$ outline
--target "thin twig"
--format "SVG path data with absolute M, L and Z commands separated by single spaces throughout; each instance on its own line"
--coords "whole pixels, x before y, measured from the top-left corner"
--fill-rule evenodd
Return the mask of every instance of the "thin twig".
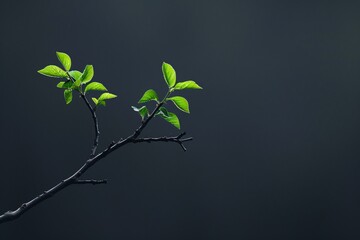
M 98 147 L 100 134 L 98 121 L 96 113 L 96 105 L 94 108 L 92 107 L 84 93 L 83 93 L 81 89 L 79 90 L 80 96 L 84 101 L 86 105 L 91 113 L 94 124 L 95 135 L 94 139 L 93 148 L 92 146 L 90 157 L 91 157 L 95 156 L 97 148 Z M 77 81 L 67 72 L 68 79 L 74 83 Z
M 90 111 L 92 116 L 92 118 L 94 122 L 94 126 L 95 134 L 93 146 L 91 150 L 91 152 L 90 157 L 91 157 L 95 156 L 97 148 L 98 147 L 100 134 L 98 121 L 96 113 L 95 108 L 92 107 L 85 95 L 86 94 L 80 93 L 81 98 L 82 98 Z

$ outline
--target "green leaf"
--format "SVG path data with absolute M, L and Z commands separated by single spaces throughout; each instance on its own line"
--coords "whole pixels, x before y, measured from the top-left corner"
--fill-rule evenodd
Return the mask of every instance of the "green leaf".
M 92 98 L 92 99 L 97 106 L 102 105 L 102 106 L 106 106 L 106 102 L 104 101 L 99 101 L 98 99 L 94 98 Z
M 75 79 L 75 81 L 80 79 L 80 78 L 82 74 L 80 71 L 74 70 L 72 71 L 70 71 L 68 72 L 71 77 Z
M 183 82 L 179 82 L 174 86 L 174 90 L 192 89 L 202 89 L 202 87 L 198 85 L 195 81 L 190 80 L 188 81 Z
M 146 115 L 147 117 L 149 112 L 146 106 L 141 106 L 143 107 L 139 108 L 132 106 L 133 110 L 139 113 L 142 119 L 144 119 Z
M 171 112 L 168 112 L 168 116 L 163 115 L 159 115 L 163 117 L 162 118 L 173 125 L 177 128 L 180 129 L 180 122 L 177 116 L 175 116 L 177 115 Z
M 56 54 L 58 58 L 58 59 L 64 67 L 65 70 L 68 71 L 70 70 L 71 66 L 71 58 L 66 53 L 60 52 L 56 52 Z
M 49 65 L 44 68 L 38 71 L 38 73 L 39 73 L 46 76 L 50 77 L 59 78 L 66 78 L 67 76 L 66 72 L 57 66 L 53 65 Z
M 174 103 L 176 107 L 183 111 L 187 113 L 190 113 L 189 108 L 189 104 L 187 100 L 183 97 L 179 96 L 173 96 L 175 97 L 168 98 L 165 100 L 170 100 Z
M 97 104 L 98 106 L 98 100 L 97 99 L 93 97 L 92 99 L 96 106 Z
M 79 90 L 81 85 L 81 83 L 80 79 L 79 79 L 75 81 L 73 85 L 75 89 Z
M 58 88 L 64 89 L 68 89 L 72 88 L 73 83 L 71 81 L 67 81 L 65 82 L 59 82 L 57 85 Z
M 162 70 L 164 78 L 169 88 L 173 87 L 175 85 L 176 81 L 176 73 L 174 69 L 170 64 L 163 62 L 162 66 Z
M 92 98 L 92 99 L 94 103 L 98 106 L 100 105 L 105 106 L 106 106 L 106 104 L 105 100 L 113 98 L 117 97 L 116 96 L 116 95 L 109 93 L 105 93 L 103 94 L 98 98 L 100 99 Z
M 82 83 L 86 83 L 91 81 L 94 75 L 94 69 L 92 65 L 86 65 L 86 66 L 80 78 L 80 79 Z
M 148 90 L 147 90 L 139 101 L 138 103 L 143 103 L 153 100 L 158 102 L 158 98 L 157 94 L 154 90 L 150 89 Z
M 155 115 L 160 116 L 168 122 L 175 126 L 176 128 L 180 129 L 180 122 L 178 118 L 174 113 L 167 111 L 168 110 L 164 107 L 160 107 L 158 111 Z
M 99 102 L 102 101 L 115 98 L 117 97 L 117 95 L 109 93 L 103 93 L 98 99 Z
M 89 84 L 86 87 L 84 92 L 86 93 L 88 91 L 107 91 L 107 90 L 104 85 L 98 82 L 93 82 Z
M 70 104 L 72 100 L 72 90 L 70 89 L 66 89 L 64 92 L 64 97 L 66 104 Z
M 168 117 L 169 116 L 168 113 L 167 109 L 164 107 L 160 107 L 156 114 L 154 115 L 159 115 L 163 117 Z

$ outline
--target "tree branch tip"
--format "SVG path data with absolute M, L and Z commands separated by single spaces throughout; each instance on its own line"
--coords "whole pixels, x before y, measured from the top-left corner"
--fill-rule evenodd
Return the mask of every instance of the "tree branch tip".
M 181 139 L 180 138 L 181 142 L 185 142 L 194 140 L 194 138 L 192 137 L 188 137 L 190 138 Z
M 179 143 L 185 153 L 187 150 L 186 148 L 181 142 Z

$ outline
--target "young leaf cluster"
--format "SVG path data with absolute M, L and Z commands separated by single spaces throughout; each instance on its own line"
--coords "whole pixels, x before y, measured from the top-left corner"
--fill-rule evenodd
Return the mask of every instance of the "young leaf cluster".
M 163 62 L 162 67 L 162 71 L 164 79 L 168 87 L 168 91 L 164 98 L 160 101 L 158 96 L 155 90 L 151 89 L 147 90 L 140 99 L 138 103 L 143 104 L 151 101 L 155 101 L 158 107 L 159 107 L 155 115 L 160 117 L 174 126 L 180 130 L 180 121 L 176 114 L 169 111 L 162 105 L 167 102 L 171 102 L 180 110 L 186 113 L 190 114 L 189 103 L 184 97 L 180 96 L 174 96 L 170 97 L 173 92 L 181 90 L 190 89 L 203 89 L 194 81 L 190 80 L 182 82 L 177 82 L 176 76 L 176 72 L 170 64 Z M 143 121 L 149 116 L 149 112 L 146 106 L 141 106 L 140 108 L 132 106 L 133 110 L 139 113 Z
M 102 83 L 98 82 L 91 82 L 94 76 L 94 69 L 92 65 L 86 65 L 83 71 L 75 70 L 71 70 L 72 62 L 70 57 L 68 54 L 61 52 L 56 52 L 57 57 L 62 66 L 60 67 L 53 65 L 49 65 L 42 69 L 37 72 L 48 77 L 56 78 L 60 78 L 65 79 L 57 84 L 57 88 L 64 89 L 64 97 L 66 104 L 71 104 L 73 97 L 73 91 L 77 92 L 84 96 L 90 91 L 100 91 L 105 92 L 98 97 L 100 98 L 91 98 L 97 107 L 98 105 L 106 106 L 106 100 L 112 99 L 117 97 L 115 94 L 109 93 L 106 87 Z

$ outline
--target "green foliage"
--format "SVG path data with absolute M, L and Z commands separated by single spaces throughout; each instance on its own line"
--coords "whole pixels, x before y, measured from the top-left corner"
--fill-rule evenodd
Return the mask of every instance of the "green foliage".
M 107 91 L 107 90 L 104 85 L 98 82 L 93 82 L 89 84 L 88 84 L 85 89 L 84 92 L 85 93 L 89 91 Z
M 72 88 L 73 84 L 73 82 L 72 82 L 69 80 L 65 82 L 59 82 L 57 85 L 58 88 L 64 89 L 68 89 Z
M 72 90 L 70 89 L 66 89 L 64 92 L 64 97 L 66 104 L 70 104 L 72 101 L 73 96 L 72 95 Z
M 73 83 L 73 88 L 80 91 L 81 82 L 79 79 L 77 80 Z
M 92 65 L 86 65 L 83 72 L 76 70 L 71 70 L 70 72 L 72 62 L 70 56 L 63 52 L 56 52 L 57 57 L 60 62 L 66 71 L 55 65 L 49 65 L 42 69 L 38 71 L 41 74 L 49 77 L 60 78 L 64 78 L 65 80 L 58 83 L 56 88 L 65 89 L 64 96 L 66 104 L 70 104 L 73 98 L 73 92 L 75 91 L 84 96 L 88 91 L 108 91 L 106 87 L 100 82 L 96 82 L 88 83 L 93 79 L 94 75 L 94 69 Z M 98 99 L 94 97 L 92 99 L 96 106 L 106 106 L 106 100 L 108 100 L 116 97 L 116 95 L 109 93 L 103 93 Z M 83 87 L 86 89 L 83 92 Z
M 132 106 L 133 110 L 136 112 L 138 112 L 142 119 L 143 120 L 145 120 L 143 119 L 149 115 L 149 114 L 148 110 L 146 106 L 142 106 L 141 108 L 138 108 L 134 106 Z
M 168 112 L 166 108 L 164 107 L 160 107 L 156 114 L 157 115 L 168 117 Z
M 139 101 L 139 103 L 145 103 L 151 101 L 156 101 L 158 105 L 162 105 L 168 101 L 172 101 L 177 108 L 186 113 L 190 113 L 188 101 L 184 97 L 180 96 L 176 96 L 170 97 L 171 93 L 176 90 L 193 89 L 202 89 L 202 87 L 198 85 L 195 81 L 191 80 L 176 83 L 176 73 L 174 69 L 170 64 L 163 62 L 162 66 L 162 70 L 163 76 L 167 85 L 169 89 L 168 92 L 162 101 L 160 101 L 156 92 L 152 89 L 147 90 L 143 95 Z M 180 121 L 176 114 L 168 111 L 164 106 L 160 106 L 154 116 L 159 116 L 180 130 Z M 144 106 L 140 108 L 135 107 L 131 107 L 142 116 L 142 120 L 148 113 L 148 109 Z M 142 114 L 141 111 L 145 111 Z
M 96 106 L 106 106 L 106 102 L 104 100 L 100 100 L 96 98 L 92 98 L 92 99 Z
M 188 81 L 183 82 L 179 82 L 174 86 L 174 90 L 193 89 L 202 89 L 202 87 L 201 87 L 195 82 L 191 80 Z
M 177 128 L 180 129 L 180 122 L 178 118 L 175 113 L 170 112 L 164 107 L 160 107 L 156 114 L 156 116 L 160 116 L 161 117 L 165 120 L 170 123 Z
M 83 84 L 87 83 L 91 81 L 94 75 L 94 69 L 92 65 L 86 65 L 86 66 L 80 78 L 80 80 Z
M 92 65 L 86 65 L 83 71 L 73 70 L 70 71 L 72 63 L 70 56 L 68 54 L 61 52 L 56 52 L 57 57 L 64 68 L 65 71 L 59 67 L 54 65 L 49 65 L 38 71 L 41 74 L 49 77 L 58 78 L 64 78 L 65 80 L 58 83 L 56 88 L 64 89 L 64 97 L 66 104 L 71 104 L 73 97 L 73 91 L 77 92 L 84 97 L 89 91 L 105 91 L 97 98 L 92 96 L 92 100 L 96 106 L 106 106 L 106 101 L 117 97 L 117 95 L 108 92 L 107 88 L 101 82 L 91 82 L 94 76 L 94 69 Z M 152 89 L 147 90 L 140 99 L 138 103 L 146 103 L 150 101 L 156 101 L 158 110 L 154 114 L 155 116 L 159 116 L 180 130 L 180 123 L 179 119 L 175 113 L 170 112 L 162 105 L 169 101 L 173 102 L 175 106 L 183 112 L 190 113 L 188 100 L 181 96 L 170 96 L 175 90 L 194 89 L 203 89 L 195 81 L 191 80 L 176 83 L 176 73 L 174 69 L 170 64 L 163 62 L 162 67 L 163 76 L 169 89 L 163 100 L 160 101 L 156 92 Z M 143 120 L 150 116 L 148 108 L 145 106 L 138 107 L 132 106 L 133 110 L 139 113 L 142 119 Z
M 103 101 L 115 98 L 117 97 L 117 95 L 109 93 L 103 93 L 99 98 L 98 100 L 101 101 Z
M 38 73 L 39 73 L 46 76 L 50 77 L 59 78 L 65 78 L 67 77 L 67 73 L 63 70 L 57 66 L 53 65 L 49 65 L 44 68 L 38 71 Z
M 98 99 L 94 97 L 92 99 L 96 106 L 97 104 L 98 106 Z
M 82 73 L 80 71 L 74 70 L 72 71 L 70 71 L 68 72 L 71 77 L 75 80 L 79 80 L 81 77 Z
M 163 117 L 165 120 L 174 126 L 178 129 L 180 129 L 180 122 L 176 114 L 172 113 L 173 112 L 168 112 L 168 116 L 167 117 Z
M 97 106 L 102 105 L 102 106 L 106 106 L 106 100 L 112 99 L 118 97 L 114 94 L 108 93 L 103 93 L 98 99 L 94 98 L 92 98 L 92 99 Z
M 139 101 L 138 103 L 143 103 L 153 100 L 157 102 L 158 102 L 158 98 L 157 94 L 154 90 L 150 89 L 148 90 L 147 90 Z
M 174 69 L 170 64 L 163 62 L 162 66 L 162 70 L 164 78 L 169 88 L 171 88 L 175 85 L 176 81 L 176 73 Z
M 104 101 L 100 101 L 99 100 L 98 105 L 106 106 L 106 102 Z
M 60 52 L 56 52 L 56 56 L 57 54 L 58 59 L 61 63 L 66 71 L 69 71 L 71 67 L 71 58 L 66 53 Z
M 169 100 L 173 102 L 176 107 L 182 111 L 187 112 L 185 113 L 190 113 L 189 109 L 189 105 L 187 100 L 183 97 L 179 96 L 173 96 L 175 97 L 168 98 L 165 100 Z

